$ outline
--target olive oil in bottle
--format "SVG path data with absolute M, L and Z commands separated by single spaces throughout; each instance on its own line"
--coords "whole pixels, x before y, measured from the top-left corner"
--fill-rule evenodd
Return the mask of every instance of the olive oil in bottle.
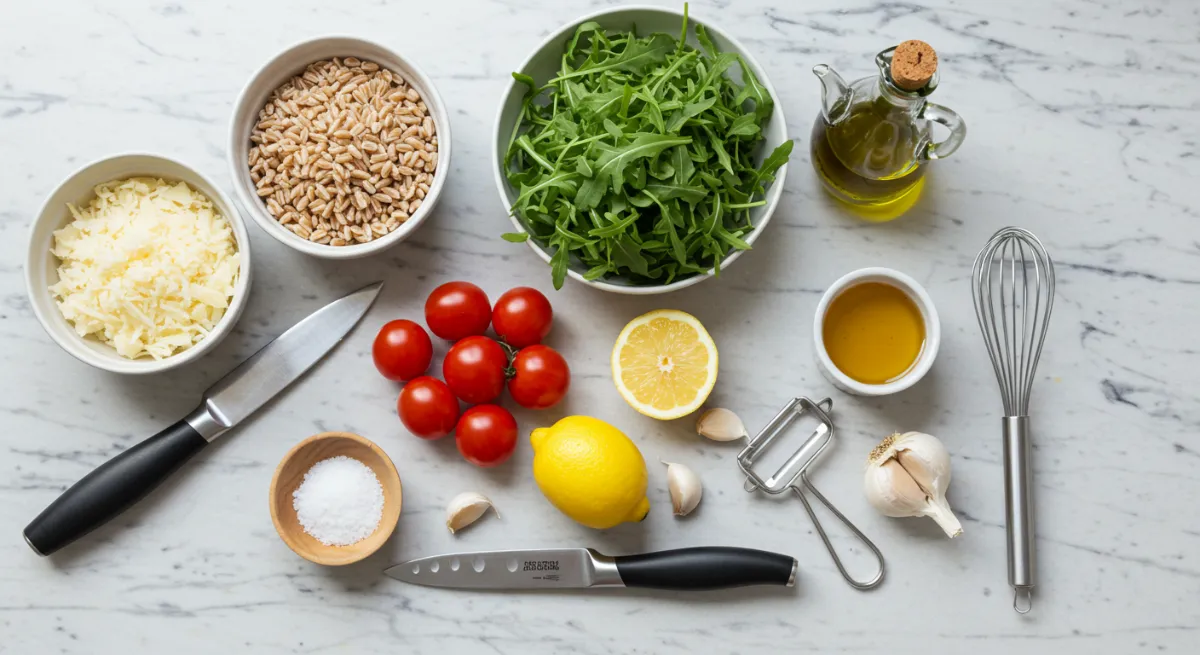
M 823 98 L 822 110 L 814 124 L 811 141 L 812 163 L 826 189 L 836 198 L 869 220 L 889 220 L 902 214 L 914 205 L 922 192 L 927 162 L 947 156 L 957 149 L 965 136 L 965 124 L 953 111 L 926 101 L 937 85 L 937 59 L 933 49 L 921 41 L 906 41 L 899 46 L 885 50 L 875 57 L 880 73 L 848 84 L 828 66 L 820 65 L 813 69 L 822 83 Z M 943 123 L 951 132 L 945 141 L 934 143 L 931 138 L 931 122 Z
M 868 211 L 883 213 L 902 208 L 901 214 L 916 202 L 923 187 L 925 168 L 897 153 L 903 150 L 911 151 L 915 145 L 897 146 L 917 139 L 911 126 L 891 122 L 867 105 L 838 125 L 829 125 L 820 117 L 815 122 L 811 137 L 812 162 L 825 187 L 839 199 Z

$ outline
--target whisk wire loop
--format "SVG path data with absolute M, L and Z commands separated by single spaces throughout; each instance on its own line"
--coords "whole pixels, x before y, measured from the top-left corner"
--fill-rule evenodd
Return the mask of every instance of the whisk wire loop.
M 996 233 L 979 254 L 974 264 L 972 293 L 977 317 L 999 386 L 1006 416 L 1027 415 L 1030 395 L 1047 329 L 1055 291 L 1055 280 L 1052 261 L 1038 238 L 1023 228 L 1008 227 Z

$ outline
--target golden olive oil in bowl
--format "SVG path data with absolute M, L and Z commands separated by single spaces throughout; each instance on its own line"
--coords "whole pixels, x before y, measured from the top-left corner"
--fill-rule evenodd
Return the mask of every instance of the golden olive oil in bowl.
M 925 325 L 921 310 L 908 294 L 895 286 L 881 282 L 866 282 L 846 288 L 829 303 L 823 322 L 823 338 L 826 351 L 835 367 L 851 379 L 864 384 L 884 384 L 897 380 L 908 372 L 918 360 L 925 343 Z

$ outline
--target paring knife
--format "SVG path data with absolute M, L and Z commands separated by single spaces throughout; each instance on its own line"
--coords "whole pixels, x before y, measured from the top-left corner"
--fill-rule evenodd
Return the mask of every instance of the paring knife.
M 515 550 L 448 554 L 412 560 L 385 569 L 384 574 L 401 581 L 426 586 L 471 589 L 558 589 L 600 587 L 634 587 L 676 590 L 709 590 L 754 585 L 794 586 L 798 561 L 786 555 L 751 549 L 728 547 L 695 547 L 616 557 L 608 556 L 587 548 Z
M 40 555 L 49 555 L 115 517 L 149 493 L 190 458 L 219 436 L 248 417 L 301 376 L 344 338 L 371 307 L 383 283 L 377 282 L 330 303 L 302 320 L 265 346 L 207 390 L 199 407 L 186 417 L 157 434 L 124 451 L 94 470 L 68 489 L 29 524 L 24 531 L 25 541 Z

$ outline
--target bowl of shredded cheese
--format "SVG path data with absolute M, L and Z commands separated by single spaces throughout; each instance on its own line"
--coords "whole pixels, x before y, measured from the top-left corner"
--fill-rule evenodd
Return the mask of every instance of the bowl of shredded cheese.
M 124 374 L 157 373 L 193 361 L 217 345 L 231 330 L 243 310 L 250 287 L 250 246 L 245 226 L 233 203 L 212 181 L 188 166 L 158 155 L 131 152 L 90 163 L 72 174 L 47 198 L 31 230 L 25 277 L 33 311 L 50 337 L 72 356 L 98 368 Z

